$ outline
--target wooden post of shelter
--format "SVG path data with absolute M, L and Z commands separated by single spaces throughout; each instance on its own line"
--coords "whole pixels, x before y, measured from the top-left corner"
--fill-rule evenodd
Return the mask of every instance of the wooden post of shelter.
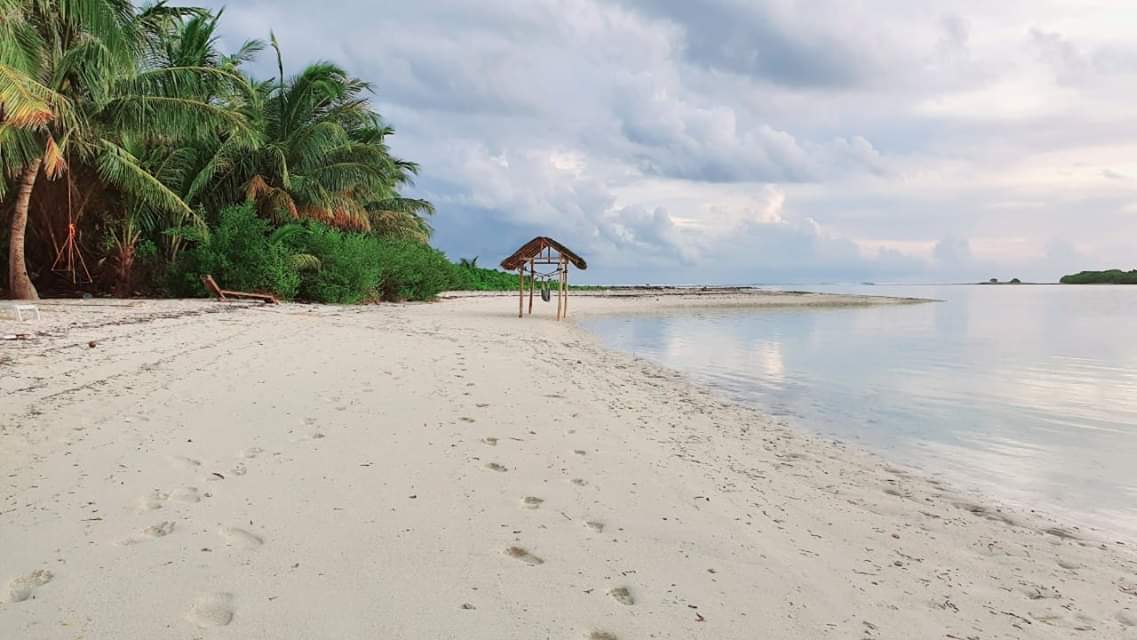
M 536 275 L 535 264 L 535 260 L 531 258 L 529 262 L 530 266 L 529 298 L 528 313 L 531 316 L 533 308 L 533 299 Z
M 562 271 L 562 282 L 561 282 L 564 298 L 563 300 L 562 317 L 567 317 L 568 303 L 569 292 L 568 283 L 568 271 L 567 262 L 566 262 Z
M 567 316 L 569 290 L 568 281 L 568 271 L 571 265 L 583 270 L 587 268 L 585 260 L 551 238 L 539 236 L 524 245 L 516 252 L 501 262 L 501 266 L 505 271 L 518 270 L 519 278 L 519 317 L 525 317 L 525 271 L 528 264 L 530 277 L 529 290 L 529 315 L 532 314 L 534 290 L 539 276 L 545 282 L 551 282 L 555 275 L 557 283 L 557 302 L 556 319 L 561 320 Z M 538 273 L 536 265 L 547 265 L 556 267 L 554 271 L 547 273 Z

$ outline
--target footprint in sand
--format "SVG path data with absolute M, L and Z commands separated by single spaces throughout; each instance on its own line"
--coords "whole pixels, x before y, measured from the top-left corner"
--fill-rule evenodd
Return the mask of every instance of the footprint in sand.
M 196 503 L 201 502 L 201 493 L 194 487 L 185 487 L 169 492 L 158 490 L 154 490 L 150 493 L 138 499 L 137 504 L 140 511 L 147 511 L 161 509 L 167 502 Z
M 586 636 L 587 640 L 619 640 L 617 636 L 609 632 L 603 631 L 592 631 Z
M 589 483 L 587 481 L 581 478 L 574 478 L 569 481 L 573 484 L 579 486 L 585 486 Z
M 481 440 L 484 444 L 491 446 L 496 446 L 498 442 L 498 438 L 494 437 L 486 437 Z
M 605 525 L 604 523 L 597 521 L 590 521 L 585 521 L 584 525 L 593 531 L 599 533 L 604 531 Z
M 494 462 L 490 462 L 485 465 L 485 468 L 497 472 L 504 472 L 508 471 L 508 468 L 498 463 Z
M 511 546 L 505 550 L 505 554 L 510 557 L 521 561 L 533 566 L 543 564 L 544 560 L 532 554 L 524 548 L 516 546 Z
M 635 604 L 635 600 L 627 587 L 614 587 L 608 590 L 608 595 L 619 603 L 626 606 L 630 606 Z
M 245 464 L 241 463 L 237 463 L 230 471 L 231 474 L 235 476 L 243 476 L 247 474 L 247 468 Z
M 320 431 L 314 431 L 309 433 L 295 436 L 289 438 L 289 442 L 293 444 L 298 444 L 326 438 L 326 434 Z
M 164 521 L 150 526 L 143 530 L 143 535 L 149 538 L 159 538 L 164 537 L 172 533 L 175 527 L 175 522 L 171 521 Z
M 196 625 L 203 628 L 223 626 L 228 625 L 232 620 L 235 613 L 232 594 L 226 593 L 212 593 L 198 596 L 186 616 L 187 620 Z
M 1083 566 L 1079 563 L 1064 559 L 1059 559 L 1056 563 L 1060 568 L 1075 572 Z
M 574 449 L 574 454 L 583 456 L 587 454 L 588 453 L 584 450 L 578 449 Z
M 150 493 L 137 499 L 137 505 L 139 510 L 146 511 L 160 509 L 169 498 L 169 494 L 158 490 L 155 490 Z
M 256 447 L 250 447 L 243 450 L 239 453 L 240 457 L 247 459 L 252 459 L 258 457 L 262 452 L 263 454 L 263 449 Z
M 16 603 L 25 601 L 34 598 L 37 590 L 51 581 L 54 577 L 51 571 L 44 569 L 38 569 L 26 575 L 15 578 L 9 582 L 9 602 Z
M 146 528 L 139 534 L 123 540 L 120 544 L 125 545 L 131 545 L 136 544 L 150 540 L 164 537 L 172 533 L 175 527 L 175 522 L 171 521 L 163 521 L 150 526 Z
M 247 549 L 253 549 L 260 546 L 265 542 L 262 537 L 243 529 L 236 528 L 222 527 L 218 532 L 226 541 L 231 546 Z
M 522 499 L 522 507 L 530 509 L 535 509 L 539 508 L 544 501 L 542 498 L 531 496 L 527 496 Z
M 183 456 L 170 456 L 170 460 L 173 466 L 188 470 L 194 470 L 201 466 L 201 462 L 195 459 Z
M 175 490 L 169 494 L 169 500 L 172 501 L 190 504 L 193 503 L 197 503 L 201 501 L 201 495 L 198 489 L 194 487 L 186 487 Z

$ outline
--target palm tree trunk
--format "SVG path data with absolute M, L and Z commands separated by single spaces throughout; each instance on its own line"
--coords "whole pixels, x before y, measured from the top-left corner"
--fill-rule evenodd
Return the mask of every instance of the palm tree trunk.
M 38 293 L 27 272 L 25 256 L 25 239 L 30 199 L 39 170 L 40 162 L 36 161 L 29 164 L 24 170 L 20 179 L 15 207 L 11 221 L 9 253 L 9 287 L 12 298 L 19 300 L 39 300 Z

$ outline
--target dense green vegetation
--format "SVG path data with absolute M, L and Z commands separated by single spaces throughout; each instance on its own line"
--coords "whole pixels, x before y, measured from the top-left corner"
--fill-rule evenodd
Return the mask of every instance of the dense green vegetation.
M 138 7 L 130 0 L 0 0 L 0 219 L 9 222 L 0 233 L 7 259 L 7 295 L 35 299 L 38 287 L 54 291 L 160 295 L 204 295 L 197 276 L 211 272 L 226 288 L 271 291 L 284 297 L 329 302 L 429 298 L 446 287 L 497 288 L 497 272 L 454 266 L 429 245 L 431 203 L 401 195 L 419 167 L 392 155 L 386 143 L 393 130 L 371 107 L 370 86 L 331 63 L 318 62 L 288 76 L 278 42 L 249 41 L 234 52 L 219 52 L 215 35 L 221 14 L 158 2 Z M 270 48 L 278 71 L 273 78 L 256 79 L 244 71 L 246 64 Z
M 1128 272 L 1116 269 L 1111 270 L 1097 271 L 1082 271 L 1078 273 L 1064 276 L 1060 279 L 1060 283 L 1065 284 L 1137 284 L 1137 270 L 1132 270 Z
M 167 290 L 175 295 L 195 295 L 200 288 L 200 276 L 208 273 L 236 290 L 273 292 L 283 297 L 334 303 L 356 303 L 380 300 L 421 300 L 433 297 L 443 290 L 512 290 L 518 287 L 517 277 L 513 274 L 476 267 L 476 262 L 451 263 L 438 251 L 423 243 L 379 235 L 340 230 L 312 221 L 275 226 L 258 215 L 252 202 L 223 209 L 218 222 L 181 254 L 168 271 Z
M 504 272 L 499 270 L 482 268 L 477 265 L 478 258 L 476 257 L 470 260 L 460 259 L 454 271 L 452 288 L 456 290 L 473 291 L 492 291 L 515 290 L 519 287 L 518 276 L 513 273 Z M 528 286 L 528 275 L 525 279 L 526 286 Z

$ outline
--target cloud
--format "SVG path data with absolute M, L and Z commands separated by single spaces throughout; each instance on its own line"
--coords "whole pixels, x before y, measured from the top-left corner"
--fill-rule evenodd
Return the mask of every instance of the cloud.
M 1088 49 L 1082 48 L 1060 33 L 1033 27 L 1028 34 L 1041 60 L 1051 68 L 1058 81 L 1064 84 L 1077 85 L 1093 82 L 1104 76 L 1130 75 L 1137 74 L 1137 46 L 1106 43 Z
M 837 36 L 838 28 L 831 31 L 817 28 L 819 23 L 775 3 L 729 2 L 694 3 L 676 0 L 642 2 L 636 6 L 646 13 L 661 16 L 681 27 L 685 36 L 684 56 L 693 63 L 781 83 L 804 86 L 844 86 L 861 82 L 868 78 L 871 69 L 864 56 L 856 54 L 848 39 Z
M 437 203 L 435 243 L 453 256 L 481 256 L 488 265 L 537 233 L 553 235 L 590 258 L 589 279 L 639 281 L 957 280 L 995 272 L 1053 280 L 1080 259 L 1124 265 L 1137 251 L 1137 221 L 1128 176 L 1137 175 L 1137 152 L 1130 106 L 1137 98 L 1137 52 L 1123 26 L 1137 18 L 1137 9 L 1107 3 L 1070 12 L 1026 0 L 986 3 L 958 0 L 930 5 L 899 0 L 865 3 L 720 0 L 702 3 L 634 0 L 436 1 L 374 5 L 358 0 L 333 0 L 317 5 L 291 0 L 253 0 L 229 7 L 221 24 L 226 46 L 276 31 L 290 71 L 316 59 L 332 59 L 375 84 L 377 105 L 398 132 L 390 141 L 395 152 L 424 167 L 413 192 Z M 274 72 L 271 59 L 254 67 L 264 77 Z M 1053 249 L 1057 237 L 1077 251 Z
M 935 245 L 933 252 L 934 261 L 941 269 L 957 269 L 971 264 L 972 258 L 970 244 L 967 239 L 963 238 L 948 237 L 941 240 Z

